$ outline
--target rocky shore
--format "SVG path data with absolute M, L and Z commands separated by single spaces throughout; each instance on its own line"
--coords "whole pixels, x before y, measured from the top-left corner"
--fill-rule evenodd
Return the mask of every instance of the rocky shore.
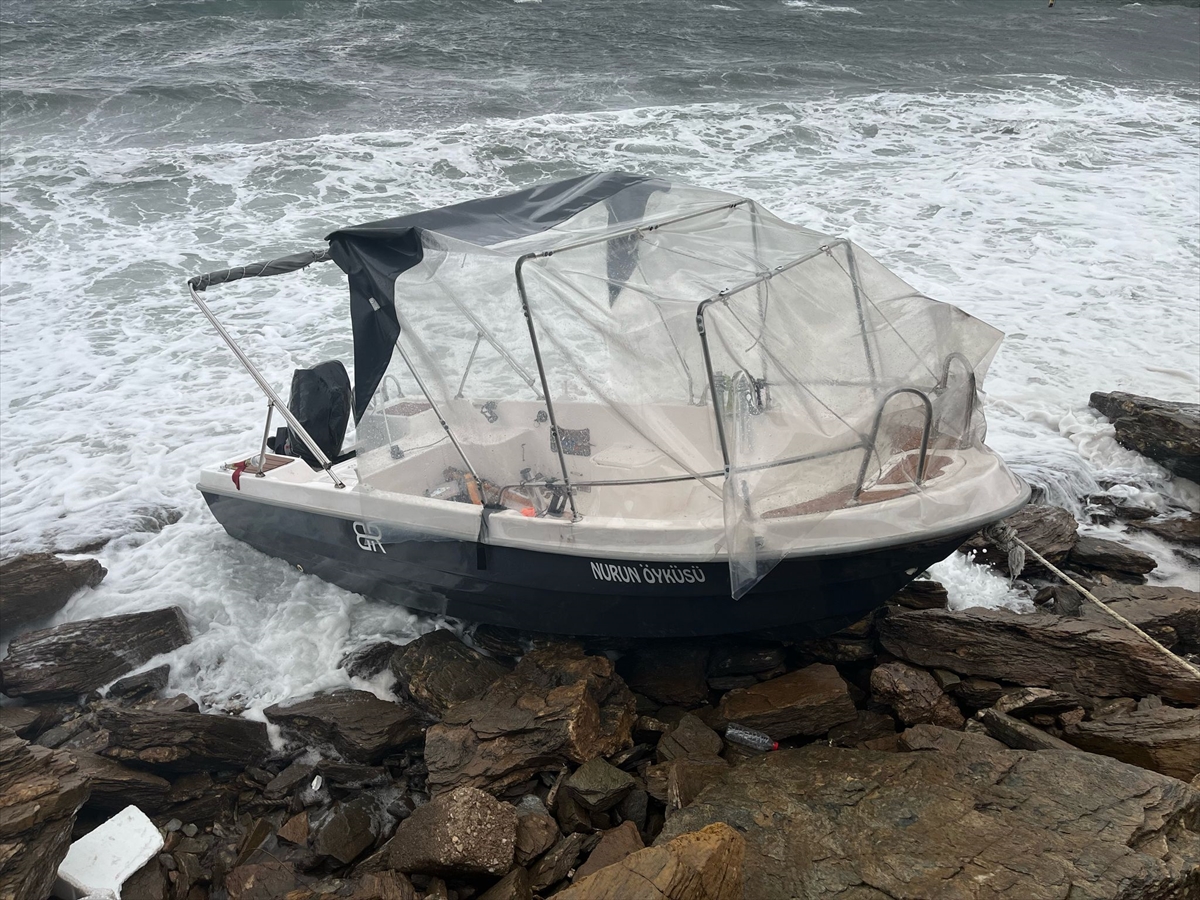
M 163 849 L 125 883 L 121 898 L 189 900 L 419 900 L 734 900 L 738 898 L 1184 898 L 1200 896 L 1200 680 L 1180 661 L 1200 655 L 1200 594 L 1144 582 L 1157 561 L 1123 544 L 1080 536 L 1070 512 L 1043 505 L 1028 507 L 1008 521 L 1028 544 L 1178 656 L 1165 653 L 1033 565 L 1022 574 L 1038 612 L 948 608 L 945 589 L 920 579 L 862 622 L 823 640 L 584 641 L 479 628 L 431 632 L 403 646 L 385 642 L 360 649 L 342 662 L 345 672 L 391 689 L 335 691 L 268 707 L 263 721 L 202 711 L 191 697 L 166 692 L 170 671 L 155 658 L 191 640 L 180 610 L 170 608 L 19 633 L 0 664 L 0 768 L 0 900 L 45 898 L 68 845 L 132 803 L 149 815 L 164 837 Z M 58 609 L 72 592 L 104 576 L 101 568 L 40 555 L 3 563 L 0 614 Z M 764 733 L 778 750 L 753 749 L 726 738 L 731 724 Z M 965 547 L 1003 571 L 1008 557 L 980 534 Z M 1174 524 L 1160 530 L 1184 553 L 1197 553 L 1200 537 Z M 1157 522 L 1196 521 L 1171 512 Z

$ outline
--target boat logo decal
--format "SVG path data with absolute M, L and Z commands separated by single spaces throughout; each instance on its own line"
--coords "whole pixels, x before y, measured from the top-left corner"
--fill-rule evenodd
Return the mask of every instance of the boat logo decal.
M 353 528 L 358 546 L 365 551 L 384 553 L 386 556 L 386 551 L 382 544 L 382 532 L 377 525 L 354 521 Z
M 682 567 L 674 565 L 667 566 L 629 565 L 600 562 L 590 562 L 592 576 L 598 581 L 643 584 L 695 584 L 705 582 L 706 578 L 702 569 L 697 566 Z

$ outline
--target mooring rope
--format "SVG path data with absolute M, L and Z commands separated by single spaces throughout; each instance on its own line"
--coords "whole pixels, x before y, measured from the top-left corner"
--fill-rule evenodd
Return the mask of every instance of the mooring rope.
M 1112 609 L 1070 576 L 1051 563 L 1014 533 L 1010 538 L 1025 551 L 1102 610 L 1117 621 L 1138 634 L 1169 658 L 1175 661 L 1195 678 L 1200 679 L 1200 669 L 1185 659 L 1176 654 L 1119 613 Z

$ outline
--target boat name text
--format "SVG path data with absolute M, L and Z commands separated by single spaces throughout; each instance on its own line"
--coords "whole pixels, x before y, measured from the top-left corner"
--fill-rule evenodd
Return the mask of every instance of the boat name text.
M 692 584 L 703 583 L 706 579 L 703 570 L 697 566 L 685 567 L 673 566 L 626 565 L 601 562 L 590 562 L 593 578 L 600 581 L 639 584 Z

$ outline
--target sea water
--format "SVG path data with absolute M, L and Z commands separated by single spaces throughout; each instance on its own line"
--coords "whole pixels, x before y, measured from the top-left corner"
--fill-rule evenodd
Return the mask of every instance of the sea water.
M 954 303 L 1008 333 L 986 384 L 990 443 L 1047 498 L 1083 515 L 1082 498 L 1117 482 L 1128 499 L 1156 509 L 1200 506 L 1197 490 L 1114 443 L 1112 427 L 1087 407 L 1089 392 L 1116 389 L 1196 403 L 1200 386 L 1200 12 L 1194 4 L 1016 0 L 530 0 L 362 0 L 356 3 L 213 0 L 0 0 L 0 536 L 4 554 L 100 543 L 108 579 L 74 599 L 53 622 L 181 605 L 197 637 L 171 656 L 171 684 L 210 707 L 256 711 L 284 698 L 348 683 L 337 663 L 348 650 L 383 637 L 401 641 L 442 624 L 338 589 L 226 537 L 194 489 L 199 464 L 257 451 L 265 400 L 189 302 L 183 284 L 193 274 L 316 247 L 331 229 L 600 169 L 656 174 L 748 195 L 788 220 L 853 239 L 927 295 Z M 212 292 L 208 300 L 270 380 L 284 390 L 293 368 L 350 354 L 346 293 L 341 273 L 328 266 Z M 1029 606 L 1004 580 L 958 557 L 935 568 L 957 605 Z M 1197 569 L 1154 538 L 1125 537 L 1162 560 L 1158 579 L 1198 587 Z

